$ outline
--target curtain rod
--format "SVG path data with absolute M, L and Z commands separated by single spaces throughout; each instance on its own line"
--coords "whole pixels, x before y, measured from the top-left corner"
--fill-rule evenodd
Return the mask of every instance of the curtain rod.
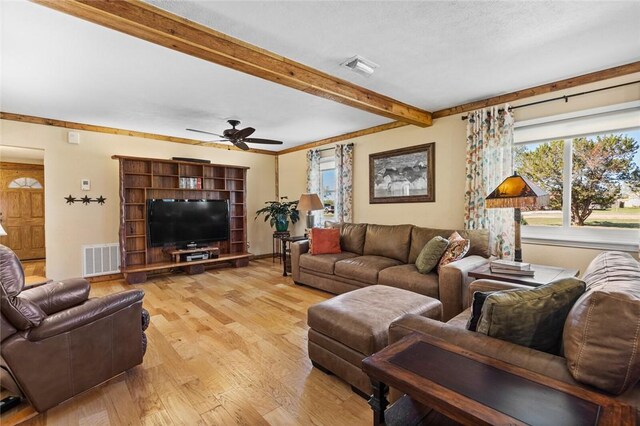
M 512 111 L 516 109 L 532 106 L 545 103 L 559 100 L 563 100 L 568 103 L 569 98 L 593 93 L 612 89 L 626 86 L 634 84 L 640 83 L 640 80 L 636 80 L 638 81 L 629 82 L 617 85 L 592 90 L 574 94 L 561 96 L 554 98 L 530 103 L 517 106 L 509 107 L 509 111 Z M 460 117 L 463 121 L 468 119 L 468 115 Z M 498 110 L 501 112 L 505 110 L 502 108 Z

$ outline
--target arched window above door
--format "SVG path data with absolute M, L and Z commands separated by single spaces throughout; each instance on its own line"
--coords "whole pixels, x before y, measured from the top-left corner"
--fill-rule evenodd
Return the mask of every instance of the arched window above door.
M 15 179 L 9 183 L 8 188 L 15 189 L 41 189 L 43 188 L 41 184 L 37 179 L 29 177 L 20 177 Z

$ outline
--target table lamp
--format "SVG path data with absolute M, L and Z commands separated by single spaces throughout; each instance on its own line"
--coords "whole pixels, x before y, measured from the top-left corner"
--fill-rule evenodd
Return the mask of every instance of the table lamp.
M 1 224 L 0 225 L 0 236 L 7 236 L 7 234 L 5 230 L 3 228 Z
M 512 176 L 507 177 L 496 189 L 485 198 L 485 208 L 514 208 L 515 236 L 515 253 L 514 260 L 517 262 L 522 262 L 521 240 L 520 234 L 521 220 L 521 209 L 524 208 L 529 210 L 541 208 L 549 203 L 549 195 L 543 190 L 525 177 L 521 176 L 515 172 Z
M 300 211 L 307 211 L 306 222 L 307 228 L 309 229 L 313 228 L 315 218 L 312 212 L 315 211 L 324 209 L 324 206 L 320 199 L 318 195 L 314 193 L 306 193 L 302 194 L 298 203 L 297 208 Z

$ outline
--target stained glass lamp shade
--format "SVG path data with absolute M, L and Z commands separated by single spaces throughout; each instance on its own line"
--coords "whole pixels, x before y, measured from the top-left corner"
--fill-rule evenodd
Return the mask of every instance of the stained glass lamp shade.
M 515 261 L 522 262 L 521 240 L 520 233 L 521 209 L 533 210 L 541 208 L 545 206 L 549 203 L 549 195 L 543 190 L 528 179 L 514 172 L 514 175 L 508 177 L 492 192 L 485 198 L 485 208 L 514 208 L 515 236 Z

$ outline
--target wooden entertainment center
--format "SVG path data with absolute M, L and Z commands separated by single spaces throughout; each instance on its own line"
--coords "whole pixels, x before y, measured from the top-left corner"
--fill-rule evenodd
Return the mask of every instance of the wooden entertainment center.
M 204 272 L 204 265 L 223 262 L 231 263 L 234 267 L 247 266 L 250 255 L 247 251 L 246 222 L 246 178 L 248 167 L 234 166 L 170 160 L 121 156 L 111 156 L 119 161 L 120 207 L 120 244 L 121 270 L 129 284 L 144 282 L 148 272 L 179 267 L 191 274 Z M 147 241 L 147 201 L 151 199 L 189 199 L 228 200 L 230 217 L 229 240 L 212 243 L 200 251 L 209 251 L 215 248 L 219 248 L 219 256 L 215 258 L 187 261 L 176 261 L 176 247 L 149 247 Z

